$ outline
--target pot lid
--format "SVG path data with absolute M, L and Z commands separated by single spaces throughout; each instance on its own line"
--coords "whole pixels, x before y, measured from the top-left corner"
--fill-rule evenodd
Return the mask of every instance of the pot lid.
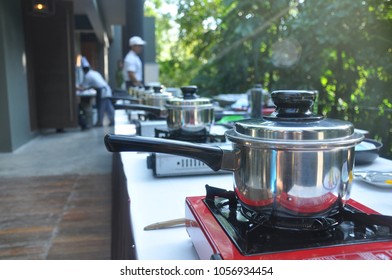
M 211 107 L 213 106 L 211 100 L 208 98 L 202 98 L 200 97 L 196 94 L 197 90 L 197 86 L 190 85 L 192 86 L 185 86 L 181 87 L 181 89 L 183 96 L 182 98 L 173 98 L 167 101 L 166 105 L 168 108 L 181 107 Z
M 249 119 L 236 122 L 234 129 L 226 133 L 227 137 L 234 142 L 249 141 L 264 143 L 279 145 L 295 145 L 302 146 L 307 145 L 316 146 L 324 143 L 327 147 L 339 145 L 353 145 L 358 143 L 363 139 L 363 135 L 354 133 L 354 127 L 350 122 L 334 119 L 329 119 L 312 112 L 312 108 L 317 97 L 317 91 L 294 90 L 279 90 L 271 93 L 271 97 L 276 107 L 275 112 L 268 116 L 264 116 L 259 119 Z
M 147 98 L 156 99 L 167 99 L 172 97 L 172 93 L 165 91 L 163 86 L 154 86 L 152 92 L 144 91 L 149 94 L 147 94 Z

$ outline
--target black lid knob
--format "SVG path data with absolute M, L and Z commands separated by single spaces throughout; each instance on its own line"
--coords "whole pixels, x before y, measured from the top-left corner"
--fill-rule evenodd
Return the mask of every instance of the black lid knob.
M 266 118 L 274 118 L 297 121 L 298 120 L 319 120 L 323 118 L 323 116 L 317 115 L 312 112 L 313 106 L 317 98 L 318 92 L 315 90 L 279 90 L 271 92 L 271 97 L 276 107 L 275 111 L 272 115 Z
M 153 89 L 154 93 L 162 93 L 163 89 L 163 86 L 153 86 Z
M 194 85 L 188 85 L 190 86 L 185 86 L 181 87 L 181 90 L 183 94 L 183 98 L 188 100 L 191 99 L 195 99 L 199 97 L 196 94 L 198 87 Z

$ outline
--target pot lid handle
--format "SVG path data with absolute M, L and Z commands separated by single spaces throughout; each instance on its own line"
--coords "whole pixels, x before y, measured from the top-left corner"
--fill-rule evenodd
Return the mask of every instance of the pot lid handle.
M 163 86 L 161 85 L 159 86 L 153 86 L 153 89 L 154 93 L 162 93 L 163 89 Z
M 318 94 L 317 90 L 280 90 L 271 92 L 271 97 L 273 101 L 276 106 L 275 112 L 268 116 L 263 117 L 272 120 L 299 121 L 320 120 L 325 117 L 321 115 L 318 115 L 312 112 L 313 106 Z
M 199 97 L 196 94 L 198 87 L 194 85 L 188 85 L 190 86 L 185 86 L 181 87 L 181 90 L 183 94 L 183 97 L 185 100 L 196 99 Z

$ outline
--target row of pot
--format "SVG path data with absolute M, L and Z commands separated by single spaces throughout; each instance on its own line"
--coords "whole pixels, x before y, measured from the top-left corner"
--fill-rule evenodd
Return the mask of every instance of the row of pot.
M 174 96 L 172 92 L 166 91 L 165 87 L 161 85 L 157 85 L 155 86 L 137 87 L 133 87 L 129 88 L 129 95 L 134 98 L 138 99 L 140 104 L 151 106 L 163 108 L 166 104 L 166 100 L 173 98 Z

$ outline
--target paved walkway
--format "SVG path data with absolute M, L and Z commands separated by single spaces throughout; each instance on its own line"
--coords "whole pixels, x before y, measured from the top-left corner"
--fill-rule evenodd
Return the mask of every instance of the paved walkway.
M 113 128 L 103 127 L 84 131 L 76 130 L 67 130 L 63 133 L 57 133 L 50 131 L 43 133 L 13 153 L 0 153 L 0 259 L 110 259 L 111 191 L 111 166 L 112 154 L 106 151 L 103 142 L 103 136 Z

